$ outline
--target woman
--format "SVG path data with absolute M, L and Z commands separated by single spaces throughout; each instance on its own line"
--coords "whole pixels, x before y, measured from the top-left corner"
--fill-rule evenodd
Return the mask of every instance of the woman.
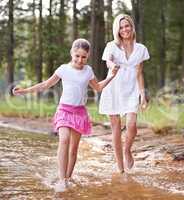
M 107 87 L 103 89 L 100 100 L 99 111 L 102 114 L 106 114 L 110 116 L 110 120 L 111 124 L 113 145 L 116 159 L 120 172 L 124 172 L 124 170 L 131 169 L 134 163 L 134 160 L 131 152 L 131 148 L 135 137 L 137 133 L 136 120 L 137 122 L 137 114 L 139 106 L 139 98 L 142 109 L 146 109 L 147 103 L 145 96 L 145 92 L 143 72 L 143 61 L 149 59 L 149 54 L 147 48 L 142 44 L 136 42 L 136 35 L 134 22 L 130 16 L 119 14 L 115 19 L 113 25 L 113 34 L 114 40 L 107 43 L 103 54 L 102 59 L 106 61 L 107 67 L 112 70 L 116 70 L 116 67 L 120 67 L 120 68 L 116 76 L 112 81 Z M 121 115 L 126 115 L 126 132 L 124 148 L 122 150 L 121 131 Z

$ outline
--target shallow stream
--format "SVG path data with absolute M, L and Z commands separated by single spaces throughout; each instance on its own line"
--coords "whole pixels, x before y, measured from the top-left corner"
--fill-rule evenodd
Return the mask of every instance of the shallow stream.
M 148 161 L 151 157 L 147 160 L 138 159 L 147 155 L 148 153 L 159 156 L 159 152 L 152 152 L 152 150 L 144 152 L 140 152 L 136 160 L 136 164 L 134 168 L 130 173 L 122 175 L 117 173 L 114 159 L 112 149 L 107 147 L 106 143 L 97 137 L 85 138 L 81 140 L 78 159 L 73 176 L 74 182 L 73 187 L 64 193 L 56 194 L 53 189 L 53 185 L 57 180 L 57 168 L 56 155 L 58 138 L 54 136 L 44 134 L 26 133 L 8 129 L 0 128 L 0 199 L 7 200 L 22 200 L 26 199 L 33 200 L 48 200 L 52 199 L 69 200 L 119 200 L 184 200 L 184 167 L 182 163 L 176 166 L 172 165 L 155 167 L 150 165 Z M 175 168 L 173 172 L 173 167 Z

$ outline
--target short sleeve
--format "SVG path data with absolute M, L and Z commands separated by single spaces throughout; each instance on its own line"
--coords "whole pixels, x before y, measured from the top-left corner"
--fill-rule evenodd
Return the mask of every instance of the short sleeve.
M 148 50 L 145 46 L 144 46 L 142 58 L 142 61 L 148 60 L 150 57 Z
M 62 65 L 55 70 L 55 74 L 60 78 L 62 78 L 63 77 L 64 69 L 63 65 Z
M 89 80 L 91 80 L 95 78 L 95 75 L 93 71 L 92 67 L 90 67 L 89 74 Z
M 113 53 L 113 49 L 112 42 L 111 42 L 107 43 L 107 44 L 105 48 L 102 56 L 102 60 L 107 61 L 107 60 L 111 60 Z

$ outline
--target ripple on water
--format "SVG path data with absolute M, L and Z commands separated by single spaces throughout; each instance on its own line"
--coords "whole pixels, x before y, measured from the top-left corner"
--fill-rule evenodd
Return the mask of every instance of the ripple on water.
M 166 190 L 174 192 L 176 191 L 182 191 L 181 183 L 184 177 L 180 177 L 182 172 L 182 167 L 178 174 L 172 174 L 171 178 L 167 178 L 171 176 L 172 168 L 166 173 L 162 167 L 158 168 L 148 162 L 146 166 L 145 161 L 137 160 L 134 170 L 126 176 L 115 173 L 116 169 L 112 148 L 107 150 L 103 148 L 106 143 L 97 138 L 91 138 L 83 139 L 80 144 L 79 155 L 73 177 L 74 179 L 72 187 L 69 191 L 62 194 L 55 194 L 52 188 L 53 184 L 57 181 L 57 163 L 56 159 L 57 139 L 50 136 L 35 134 L 26 134 L 18 132 L 11 132 L 0 129 L 0 199 L 35 199 L 42 199 L 79 200 L 87 199 L 92 200 L 96 199 L 103 200 L 111 199 L 112 200 L 151 200 L 155 199 L 160 200 L 166 199 L 171 200 L 178 200 L 183 199 L 183 196 L 179 196 L 176 194 L 171 194 L 164 191 Z M 159 189 L 163 187 L 163 191 Z

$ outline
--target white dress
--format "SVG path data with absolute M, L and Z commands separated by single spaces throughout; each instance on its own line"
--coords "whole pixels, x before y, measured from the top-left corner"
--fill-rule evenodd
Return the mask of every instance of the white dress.
M 114 78 L 103 90 L 100 98 L 99 109 L 99 113 L 101 114 L 114 115 L 118 114 L 123 115 L 132 112 L 137 113 L 139 104 L 139 97 L 140 93 L 136 76 L 136 66 L 145 60 L 149 59 L 149 54 L 147 48 L 142 44 L 138 43 L 134 43 L 133 51 L 127 60 L 124 50 L 119 48 L 113 40 L 106 45 L 102 58 L 105 61 L 113 59 L 116 64 L 120 65 L 120 69 Z

